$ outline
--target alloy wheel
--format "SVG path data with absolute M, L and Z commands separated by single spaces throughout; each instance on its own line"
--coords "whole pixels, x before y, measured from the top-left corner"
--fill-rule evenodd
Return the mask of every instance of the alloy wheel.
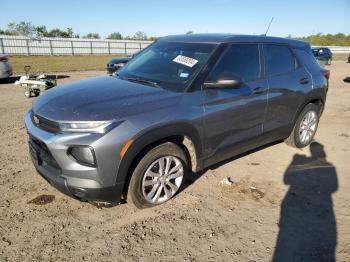
M 312 111 L 308 111 L 303 118 L 300 124 L 299 131 L 299 138 L 301 143 L 303 144 L 307 144 L 310 142 L 314 135 L 316 131 L 317 125 L 317 118 L 318 120 L 317 114 L 315 111 L 311 110 Z
M 143 177 L 141 186 L 143 195 L 147 202 L 154 204 L 159 204 L 164 202 L 168 200 L 176 194 L 180 187 L 183 179 L 184 173 L 184 168 L 181 160 L 174 156 L 166 156 L 159 158 L 150 164 Z

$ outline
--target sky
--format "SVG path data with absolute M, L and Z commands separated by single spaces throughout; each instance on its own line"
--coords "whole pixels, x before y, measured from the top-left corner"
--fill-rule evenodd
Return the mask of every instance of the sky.
M 136 31 L 143 31 L 149 36 L 161 36 L 185 33 L 190 30 L 196 33 L 225 33 L 248 34 L 264 34 L 272 16 L 274 19 L 268 34 L 269 35 L 285 37 L 289 35 L 296 36 L 305 36 L 318 33 L 340 33 L 350 34 L 350 0 L 291 0 L 287 1 L 279 0 L 173 0 L 126 0 L 122 1 L 116 0 L 44 0 L 0 0 L 0 28 L 5 29 L 10 22 L 26 21 L 38 25 L 45 25 L 49 31 L 54 28 L 65 29 L 72 26 L 74 32 L 84 35 L 91 32 L 96 32 L 105 37 L 112 32 L 119 32 L 124 36 L 128 35 L 132 36 Z

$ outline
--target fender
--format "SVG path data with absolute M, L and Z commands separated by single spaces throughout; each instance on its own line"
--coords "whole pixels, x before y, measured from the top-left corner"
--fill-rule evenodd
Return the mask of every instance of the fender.
M 308 103 L 315 101 L 321 101 L 324 108 L 326 98 L 325 88 L 317 88 L 310 91 L 310 92 L 306 94 L 306 96 L 304 100 L 300 105 L 295 113 L 293 120 L 292 127 L 293 129 L 296 120 L 301 112 Z M 323 110 L 323 108 L 321 109 L 322 110 Z M 322 111 L 320 112 L 322 113 Z
M 118 171 L 116 179 L 116 183 L 128 183 L 129 177 L 130 176 L 129 171 L 132 166 L 134 161 L 140 152 L 147 148 L 147 146 L 151 145 L 157 142 L 170 137 L 177 136 L 185 136 L 189 138 L 193 143 L 195 149 L 197 164 L 197 170 L 202 168 L 202 145 L 200 135 L 197 129 L 192 125 L 186 122 L 177 122 L 173 123 L 149 128 L 144 132 L 137 137 L 127 150 L 121 160 L 119 164 Z

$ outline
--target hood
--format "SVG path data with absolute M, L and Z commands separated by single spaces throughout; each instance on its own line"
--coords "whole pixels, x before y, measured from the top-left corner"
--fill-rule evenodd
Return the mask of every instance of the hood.
M 174 106 L 182 94 L 155 87 L 122 80 L 114 76 L 103 76 L 80 81 L 65 85 L 54 87 L 38 97 L 33 104 L 33 109 L 34 113 L 54 121 L 94 121 L 111 120 L 115 119 L 119 120 L 123 120 L 130 116 Z

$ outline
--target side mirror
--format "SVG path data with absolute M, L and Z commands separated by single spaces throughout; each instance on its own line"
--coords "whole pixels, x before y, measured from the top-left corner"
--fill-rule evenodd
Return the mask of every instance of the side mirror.
M 243 82 L 241 78 L 237 76 L 231 76 L 227 77 L 224 77 L 220 79 L 215 82 L 204 82 L 204 87 L 209 88 L 207 89 L 225 88 L 239 88 L 242 86 Z

